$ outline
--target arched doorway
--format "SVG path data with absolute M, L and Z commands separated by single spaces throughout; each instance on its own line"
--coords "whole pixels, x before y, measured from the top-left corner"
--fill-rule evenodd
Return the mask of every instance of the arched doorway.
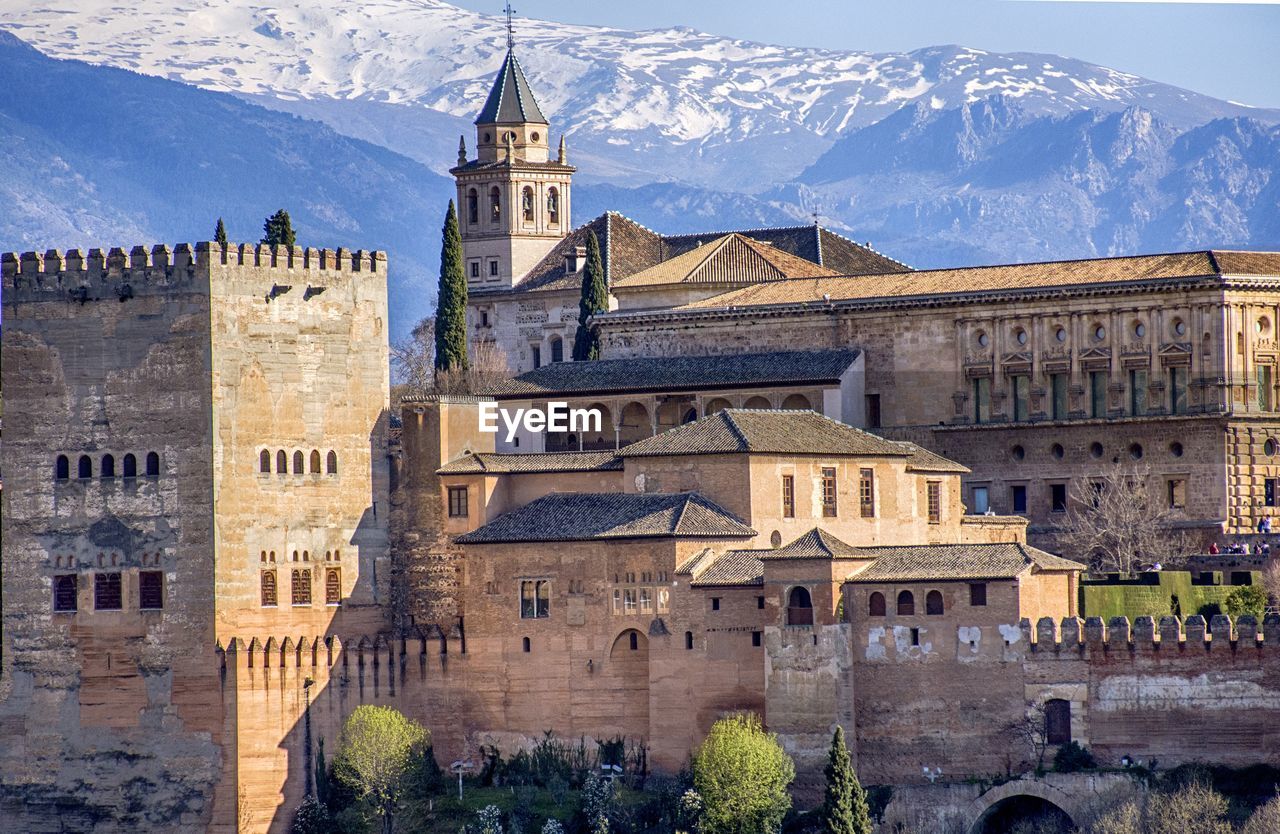
M 798 586 L 791 589 L 788 596 L 787 625 L 813 625 L 813 607 L 810 592 L 806 588 Z
M 591 450 L 614 449 L 616 439 L 611 412 L 605 404 L 596 402 L 587 407 L 588 411 L 594 410 L 600 414 L 600 431 L 583 431 L 582 436 L 582 450 Z
M 616 636 L 611 646 L 607 661 L 601 675 L 605 699 L 608 704 L 608 715 L 605 719 L 607 735 L 620 735 L 632 739 L 647 738 L 649 722 L 649 648 L 647 636 L 636 629 L 626 629 Z M 608 727 L 610 720 L 616 723 Z
M 619 434 L 619 443 L 623 446 L 652 436 L 653 430 L 647 408 L 641 402 L 631 402 L 626 405 L 621 412 Z
M 1075 830 L 1071 817 L 1062 809 L 1047 799 L 1026 794 L 1020 794 L 1002 800 L 991 806 L 971 831 L 971 834 L 1003 834 L 1016 830 L 1034 831 L 1038 834 L 1068 834 Z

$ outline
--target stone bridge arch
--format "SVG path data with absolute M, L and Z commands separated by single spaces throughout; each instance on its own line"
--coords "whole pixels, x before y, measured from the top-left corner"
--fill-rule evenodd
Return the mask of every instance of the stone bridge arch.
M 964 830 L 969 834 L 981 834 L 983 825 L 989 814 L 1005 801 L 1019 797 L 1032 797 L 1040 799 L 1058 808 L 1069 817 L 1074 825 L 1084 818 L 1084 809 L 1076 798 L 1060 789 L 1042 781 L 1023 778 L 1002 784 L 991 789 L 974 799 L 964 811 Z

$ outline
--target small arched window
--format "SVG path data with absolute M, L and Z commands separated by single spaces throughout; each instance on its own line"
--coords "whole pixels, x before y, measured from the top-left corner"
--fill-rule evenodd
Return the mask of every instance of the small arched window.
M 304 454 L 299 450 L 295 450 L 293 457 L 293 474 L 304 474 Z
M 629 634 L 629 647 L 631 651 L 637 651 L 639 647 L 638 642 L 638 633 L 632 630 Z
M 332 475 L 336 475 L 338 471 L 338 465 L 336 451 L 330 450 L 327 456 L 327 474 Z
M 280 474 L 286 474 L 288 470 L 287 467 L 287 453 L 283 450 L 278 450 L 276 457 L 276 472 Z
M 474 188 L 470 188 L 467 194 L 467 213 L 468 223 L 473 225 L 478 223 L 478 191 Z
M 113 455 L 109 454 L 105 454 L 102 459 L 101 464 L 100 477 L 105 478 L 114 478 L 116 474 L 115 469 L 115 460 Z
M 524 223 L 532 223 L 534 220 L 534 192 L 531 187 L 527 186 L 522 189 L 522 210 Z
M 792 589 L 788 596 L 787 625 L 813 625 L 813 615 L 811 595 L 808 589 L 799 586 Z
M 563 351 L 563 341 L 558 337 L 553 337 L 551 340 L 551 361 L 554 363 L 562 362 L 564 358 Z
M 160 459 L 158 453 L 153 451 L 148 453 L 146 459 L 146 468 L 145 473 L 147 477 L 154 478 L 158 478 L 160 474 Z
M 55 478 L 58 480 L 65 480 L 69 479 L 69 461 L 66 455 L 58 455 L 56 459 L 55 468 Z
M 128 453 L 123 457 L 123 468 L 122 475 L 126 478 L 135 478 L 137 475 L 137 463 L 135 455 Z
M 271 456 L 268 450 L 263 449 L 260 453 L 259 465 L 260 469 L 260 473 L 269 473 L 271 469 Z
M 879 592 L 874 592 L 869 596 L 868 607 L 869 616 L 878 617 L 882 617 L 886 616 L 886 603 L 884 595 Z
M 491 222 L 495 224 L 499 223 L 501 219 L 501 193 L 499 187 L 493 186 L 490 192 L 490 204 Z
M 79 458 L 78 467 L 78 477 L 81 479 L 87 479 L 92 477 L 92 465 L 91 458 L 87 455 L 83 455 Z
M 694 642 L 693 633 L 690 631 L 686 631 L 684 636 L 685 642 L 685 650 L 692 650 Z
M 914 615 L 914 599 L 913 594 L 909 591 L 904 590 L 900 592 L 897 598 L 897 614 L 904 616 Z
M 261 572 L 261 605 L 264 607 L 275 607 L 277 604 L 277 595 L 276 572 L 273 570 L 267 570 Z
M 559 194 L 557 188 L 552 187 L 548 190 L 547 199 L 548 224 L 552 225 L 557 225 L 559 221 Z
M 930 590 L 926 597 L 926 615 L 942 615 L 944 612 L 944 603 L 942 594 L 937 590 Z
M 321 474 L 321 457 L 318 450 L 312 450 L 310 454 L 309 464 L 310 474 Z

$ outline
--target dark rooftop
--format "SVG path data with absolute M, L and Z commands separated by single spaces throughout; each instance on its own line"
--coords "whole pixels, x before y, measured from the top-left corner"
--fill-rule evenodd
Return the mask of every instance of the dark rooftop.
M 548 124 L 540 110 L 513 50 L 509 50 L 496 78 L 484 106 L 474 124 L 506 124 L 533 123 Z
M 906 458 L 912 455 L 906 444 L 890 441 L 811 411 L 727 409 L 697 421 L 678 426 L 651 438 L 643 439 L 618 451 L 621 457 L 740 453 L 748 452 L 781 454 L 879 456 Z
M 535 453 L 509 454 L 469 452 L 447 463 L 437 470 L 437 474 L 519 474 L 598 471 L 615 471 L 623 469 L 623 462 L 614 451 L 583 452 Z
M 970 544 L 858 547 L 859 556 L 876 560 L 864 570 L 849 577 L 847 581 L 855 583 L 923 581 L 932 580 L 966 580 L 1014 578 L 1033 565 L 1045 570 L 1085 570 L 1085 565 L 1064 559 L 1021 543 L 975 543 Z

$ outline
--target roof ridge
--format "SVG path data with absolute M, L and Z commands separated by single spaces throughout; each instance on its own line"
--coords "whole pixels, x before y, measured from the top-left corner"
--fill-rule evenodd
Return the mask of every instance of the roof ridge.
M 916 271 L 911 266 L 888 255 L 872 247 L 869 242 L 863 243 L 858 242 L 829 228 L 818 225 L 819 241 L 823 231 L 843 240 L 858 248 L 866 250 L 886 259 L 892 262 L 900 265 L 911 271 Z
M 672 527 L 671 532 L 676 534 L 678 532 L 684 519 L 684 516 L 687 511 L 691 494 L 687 492 L 683 494 L 683 501 L 681 501 L 679 511 L 676 520 Z
M 711 259 L 724 249 L 733 239 L 733 233 L 718 237 L 703 246 L 708 249 L 707 254 L 690 270 L 686 274 L 686 278 L 690 278 L 703 269 Z M 697 252 L 700 247 L 696 247 L 692 252 Z
M 742 448 L 748 451 L 752 451 L 750 445 L 743 430 L 739 427 L 734 419 L 730 409 L 725 409 L 718 413 L 724 414 L 723 420 L 727 422 L 731 432 L 738 440 Z

